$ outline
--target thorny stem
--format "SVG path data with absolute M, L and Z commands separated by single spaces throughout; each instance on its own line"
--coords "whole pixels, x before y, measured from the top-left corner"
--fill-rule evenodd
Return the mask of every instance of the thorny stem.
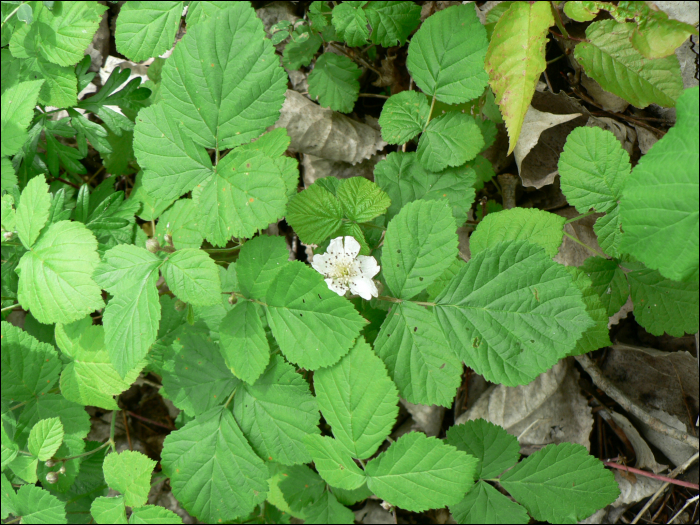
M 564 27 L 559 10 L 552 0 L 551 2 L 551 6 L 554 13 L 555 22 L 562 34 L 565 38 L 569 39 L 570 37 L 568 33 Z
M 567 232 L 563 232 L 563 234 L 575 242 L 579 244 L 589 250 L 593 253 L 597 255 L 606 259 L 609 258 L 604 254 L 587 245 L 568 233 Z

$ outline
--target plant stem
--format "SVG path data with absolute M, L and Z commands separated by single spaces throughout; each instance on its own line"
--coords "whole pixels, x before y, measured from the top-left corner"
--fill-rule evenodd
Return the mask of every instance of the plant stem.
M 422 132 L 425 132 L 429 123 L 431 119 L 436 99 L 435 95 L 433 95 L 429 113 L 427 120 Z
M 595 211 L 590 211 L 565 221 L 564 225 L 572 223 L 596 213 Z
M 237 390 L 237 388 L 233 390 L 233 391 L 227 400 L 224 406 L 226 409 L 232 400 Z
M 22 2 L 10 13 L 8 15 L 2 22 L 0 28 L 4 28 L 4 27 L 7 22 L 18 10 L 24 2 Z
M 677 480 L 664 476 L 655 474 L 639 469 L 623 465 L 610 461 L 603 461 L 604 465 L 608 467 L 629 472 L 646 477 L 689 488 L 696 490 L 700 489 L 698 484 Z
M 553 1 L 551 1 L 551 6 L 554 13 L 555 22 L 562 34 L 565 38 L 569 39 L 570 37 L 568 33 L 564 27 L 562 19 L 558 9 L 555 5 Z
M 93 454 L 103 449 L 113 443 L 109 440 L 102 444 L 98 447 L 90 451 L 77 455 L 69 457 L 64 458 L 60 458 L 55 461 L 67 462 L 67 461 L 88 456 Z M 115 412 L 117 411 L 113 411 L 113 413 Z
M 111 446 L 112 452 L 116 452 L 116 447 L 114 439 L 115 432 L 116 416 L 116 410 L 112 410 L 112 417 L 110 427 L 110 434 L 109 439 L 107 443 Z
M 4 313 L 5 312 L 13 309 L 21 305 L 17 304 L 15 304 L 10 306 L 2 308 L 0 311 L 0 313 Z
M 207 253 L 219 253 L 233 251 L 240 249 L 243 245 L 242 244 L 237 246 L 229 248 L 221 248 L 201 249 Z
M 607 259 L 608 257 L 604 254 L 587 245 L 568 233 L 564 231 L 563 234 L 575 242 L 586 248 L 593 253 L 603 258 Z

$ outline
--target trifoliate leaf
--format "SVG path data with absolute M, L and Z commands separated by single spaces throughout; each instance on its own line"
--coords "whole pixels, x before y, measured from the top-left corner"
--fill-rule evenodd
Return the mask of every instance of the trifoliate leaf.
M 426 169 L 437 172 L 442 170 L 449 166 L 458 166 L 475 157 L 482 149 L 484 142 L 482 134 L 473 117 L 457 112 L 450 112 L 431 120 L 419 141 L 417 152 L 417 158 Z
M 21 523 L 34 524 L 63 524 L 67 523 L 65 507 L 65 503 L 49 492 L 35 485 L 30 484 L 21 486 L 16 494 L 15 503 L 15 514 L 21 517 Z
M 166 437 L 161 457 L 164 474 L 169 475 L 173 494 L 189 513 L 206 522 L 226 521 L 247 515 L 264 500 L 268 489 L 267 481 L 269 474 L 267 466 L 253 451 L 238 426 L 231 412 L 220 406 L 210 410 Z
M 470 238 L 470 249 L 472 256 L 502 241 L 519 240 L 527 240 L 542 247 L 550 257 L 554 257 L 557 253 L 563 238 L 563 228 L 566 218 L 542 210 L 534 209 L 515 208 L 488 214 L 479 224 L 476 230 Z
M 575 347 L 576 342 L 593 323 L 586 311 L 580 292 L 565 269 L 550 259 L 541 247 L 525 241 L 501 242 L 475 255 L 436 299 L 436 311 L 439 322 L 452 346 L 464 362 L 489 380 L 507 385 L 526 384 L 553 365 Z
M 652 269 L 657 269 L 664 277 L 674 280 L 687 280 L 698 273 L 698 233 L 699 201 L 698 181 L 699 161 L 697 154 L 699 130 L 698 121 L 698 88 L 693 88 L 685 91 L 677 102 L 677 124 L 644 155 L 627 180 L 620 204 L 620 215 L 624 230 L 621 249 L 630 254 Z
M 219 329 L 220 345 L 221 352 L 228 368 L 236 377 L 250 384 L 254 384 L 267 366 L 270 358 L 270 349 L 260 316 L 265 314 L 253 302 L 240 300 L 223 318 Z
M 481 95 L 489 79 L 483 66 L 488 44 L 485 30 L 476 15 L 475 6 L 462 5 L 447 8 L 434 14 L 427 19 L 413 37 L 409 46 L 406 65 L 417 86 L 428 96 L 435 96 L 439 101 L 449 104 L 456 104 L 469 101 Z
M 171 235 L 173 245 L 176 249 L 189 248 L 199 248 L 203 240 L 203 236 L 199 228 L 198 211 L 192 199 L 180 199 L 170 208 L 161 215 L 156 228 L 156 237 L 162 247 L 168 245 L 164 238 L 165 234 Z
M 177 297 L 190 304 L 203 306 L 220 303 L 221 298 L 221 285 L 217 266 L 207 253 L 198 249 L 180 249 L 168 257 L 161 270 L 167 284 Z
M 520 456 L 520 446 L 516 437 L 509 434 L 506 430 L 483 419 L 469 420 L 463 424 L 453 426 L 447 431 L 446 442 L 460 450 L 477 458 L 479 462 L 476 468 L 476 479 L 485 479 L 497 477 L 505 470 L 516 464 Z
M 589 257 L 580 267 L 581 269 L 591 281 L 591 287 L 596 293 L 605 309 L 608 317 L 612 316 L 618 312 L 626 302 L 629 296 L 629 286 L 624 272 L 616 260 L 609 260 L 598 257 Z
M 126 506 L 139 507 L 146 503 L 150 487 L 151 476 L 157 463 L 140 452 L 127 450 L 120 453 L 113 453 L 106 456 L 103 467 L 106 483 L 113 489 L 118 491 L 124 495 L 124 502 Z
M 686 333 L 693 333 L 698 331 L 699 306 L 698 302 L 699 292 L 697 281 L 683 282 L 672 281 L 663 277 L 658 271 L 645 269 L 631 272 L 627 274 L 630 288 L 630 293 L 634 306 L 634 312 L 635 320 L 649 332 L 658 336 L 665 332 L 675 337 L 681 337 Z
M 345 216 L 349 219 L 359 223 L 368 222 L 385 212 L 391 202 L 387 194 L 382 191 L 377 185 L 363 177 L 352 177 L 342 181 L 337 190 L 336 195 L 342 206 Z
M 450 207 L 446 201 L 428 201 L 418 200 L 404 206 L 399 214 L 391 220 L 387 228 L 382 257 L 383 276 L 390 290 L 396 298 L 410 299 L 433 282 L 451 263 L 457 253 L 457 234 Z
M 408 37 L 420 23 L 420 7 L 413 2 L 405 1 L 371 1 L 364 6 L 364 10 L 372 28 L 371 41 L 384 47 L 391 47 L 405 44 Z
M 583 67 L 587 75 L 598 82 L 606 90 L 626 100 L 638 108 L 643 108 L 653 103 L 666 107 L 673 107 L 683 88 L 683 84 L 678 59 L 674 55 L 657 59 L 648 59 L 629 45 L 636 23 L 619 23 L 614 20 L 602 20 L 590 24 L 586 30 L 586 41 L 576 46 L 574 56 Z
M 416 512 L 457 503 L 473 484 L 476 465 L 476 459 L 433 437 L 428 437 L 419 432 L 412 432 L 401 437 L 379 456 L 367 463 L 365 471 L 368 478 L 368 487 L 380 498 L 403 509 Z
M 551 5 L 544 3 L 530 3 L 514 2 L 500 18 L 495 27 L 485 60 L 485 68 L 489 76 L 489 81 L 507 128 L 509 139 L 508 155 L 513 151 L 518 140 L 524 119 L 539 79 L 546 66 L 545 55 L 545 47 L 547 40 L 548 28 L 554 24 Z
M 272 44 L 265 36 L 262 23 L 249 3 L 232 3 L 212 17 L 193 26 L 178 44 L 163 68 L 161 87 L 161 103 L 170 121 L 177 123 L 198 144 L 208 148 L 227 149 L 248 142 L 259 135 L 277 120 L 284 99 L 287 77 L 276 56 Z M 167 161 L 174 167 L 178 163 Z
M 28 450 L 41 461 L 45 461 L 51 458 L 62 444 L 64 433 L 63 427 L 59 418 L 55 417 L 41 420 L 34 425 L 30 432 L 28 442 Z
M 119 14 L 116 25 L 115 39 L 117 50 L 132 61 L 139 62 L 151 57 L 156 57 L 171 49 L 179 26 L 183 8 L 183 1 L 168 1 L 166 2 L 130 4 L 126 4 Z
M 43 175 L 38 175 L 30 180 L 27 184 L 23 192 L 19 203 L 16 208 L 15 218 L 18 237 L 26 249 L 31 249 L 48 219 L 51 206 L 51 196 L 49 192 L 49 187 Z
M 364 484 L 366 480 L 364 473 L 354 462 L 346 450 L 335 440 L 326 436 L 310 435 L 305 438 L 306 446 L 320 475 L 331 485 L 347 490 L 352 490 L 358 488 Z
M 433 312 L 409 302 L 405 302 L 399 305 L 392 307 L 375 341 L 375 351 L 385 364 L 402 397 L 412 403 L 431 405 L 450 406 L 461 381 L 462 366 L 460 360 L 448 343 L 442 330 L 434 316 Z
M 322 38 L 317 34 L 312 32 L 306 40 L 297 39 L 301 34 L 309 32 L 307 28 L 302 26 L 296 29 L 292 34 L 293 39 L 286 44 L 283 54 L 283 63 L 288 69 L 297 70 L 303 66 L 309 66 L 319 48 L 323 42 Z
M 615 501 L 620 492 L 611 472 L 606 470 L 601 462 L 588 454 L 583 446 L 571 443 L 563 443 L 556 445 L 549 445 L 530 456 L 501 476 L 500 483 L 514 498 L 526 508 L 531 516 L 537 520 L 553 522 L 577 522 L 587 517 L 597 510 Z
M 38 239 L 32 250 L 24 254 L 16 270 L 19 275 L 18 299 L 23 308 L 29 309 L 38 321 L 47 324 L 57 322 L 68 323 L 76 320 L 104 306 L 99 286 L 92 280 L 92 274 L 99 261 L 97 253 L 97 242 L 93 234 L 81 223 L 65 221 L 60 221 L 49 226 L 48 230 Z
M 334 364 L 349 351 L 364 324 L 363 320 L 349 301 L 329 289 L 321 274 L 307 266 L 295 261 L 284 266 L 268 289 L 265 300 L 267 307 L 267 319 L 273 334 L 279 345 L 282 352 L 288 360 L 304 368 L 312 370 Z
M 350 524 L 354 523 L 355 519 L 353 512 L 338 502 L 334 495 L 326 490 L 316 502 L 304 509 L 304 522 L 311 524 L 320 524 L 320 525 L 332 523 L 345 524 Z
M 236 267 L 240 291 L 248 298 L 263 299 L 272 281 L 285 264 L 289 258 L 289 252 L 283 237 L 274 237 L 261 235 L 245 243 L 240 252 Z M 236 290 L 223 290 L 227 291 L 238 291 Z
M 311 459 L 304 445 L 304 437 L 318 434 L 319 414 L 316 402 L 310 391 L 308 383 L 280 355 L 272 357 L 270 364 L 265 372 L 254 384 L 240 384 L 234 397 L 233 413 L 242 431 L 257 454 L 267 460 L 289 465 L 309 462 Z
M 520 524 L 526 525 L 530 519 L 524 507 L 511 500 L 485 481 L 479 481 L 459 503 L 450 506 L 450 511 L 454 519 L 461 524 L 503 523 Z
M 382 138 L 390 144 L 403 144 L 414 138 L 424 129 L 430 113 L 430 105 L 426 96 L 420 92 L 412 91 L 404 91 L 390 97 L 384 104 L 379 120 L 381 128 Z
M 124 500 L 124 496 L 108 497 L 102 496 L 95 499 L 90 506 L 90 513 L 96 524 L 127 524 L 126 511 Z
M 129 524 L 133 525 L 142 524 L 171 524 L 175 525 L 183 523 L 182 518 L 173 511 L 157 505 L 146 505 L 141 507 L 132 509 L 132 513 L 129 519 Z
M 333 195 L 319 184 L 315 183 L 305 190 L 292 197 L 287 206 L 286 220 L 292 226 L 302 242 L 308 244 L 320 244 L 338 230 L 342 224 L 343 212 L 341 204 Z
M 582 267 L 576 267 L 570 266 L 566 268 L 573 277 L 573 283 L 581 290 L 583 300 L 586 306 L 586 310 L 589 315 L 595 324 L 586 330 L 569 355 L 581 355 L 611 345 L 610 336 L 610 332 L 608 328 L 609 317 L 607 311 L 600 298 L 596 290 L 593 288 L 592 281 Z
M 359 84 L 358 80 L 361 75 L 361 71 L 356 64 L 346 56 L 341 56 L 330 53 L 324 53 L 317 59 L 314 69 L 308 77 L 309 94 L 313 101 L 317 99 L 320 105 L 344 113 L 351 112 L 359 93 Z
M 355 345 L 353 349 L 334 366 L 318 370 L 314 375 L 314 388 L 319 407 L 325 419 L 331 425 L 334 437 L 355 458 L 364 459 L 372 456 L 391 432 L 398 413 L 398 393 L 396 387 L 389 377 L 383 363 L 372 351 L 368 344 L 361 337 Z
M 11 156 L 17 153 L 30 136 L 26 131 L 32 119 L 40 90 L 45 80 L 33 80 L 19 83 L 9 88 L 2 93 L 1 100 L 1 152 L 2 157 Z M 5 71 L 3 67 L 3 76 Z

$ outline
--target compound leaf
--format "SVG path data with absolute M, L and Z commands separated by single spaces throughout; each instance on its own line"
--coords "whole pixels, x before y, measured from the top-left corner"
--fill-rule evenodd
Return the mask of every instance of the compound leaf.
M 461 524 L 503 523 L 520 524 L 526 525 L 530 519 L 525 509 L 520 505 L 512 501 L 489 484 L 480 480 L 459 503 L 450 506 L 450 511 L 454 519 Z

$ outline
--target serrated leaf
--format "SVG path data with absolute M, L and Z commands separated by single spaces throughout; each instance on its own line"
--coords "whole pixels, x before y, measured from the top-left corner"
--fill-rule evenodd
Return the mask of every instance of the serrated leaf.
M 19 276 L 18 299 L 23 308 L 30 309 L 38 321 L 48 325 L 55 322 L 69 323 L 104 306 L 99 288 L 91 276 L 99 261 L 96 250 L 97 242 L 93 234 L 81 223 L 62 221 L 49 225 L 48 229 L 35 243 L 32 250 L 24 254 L 16 270 Z
M 103 467 L 105 480 L 111 488 L 122 493 L 124 497 L 124 504 L 131 507 L 139 507 L 146 503 L 150 486 L 151 476 L 157 463 L 140 452 L 127 450 L 120 453 L 113 453 L 106 456 Z
M 188 8 L 187 16 L 186 20 L 187 24 L 197 24 L 215 16 L 219 15 L 221 10 L 224 10 L 231 6 L 230 2 L 223 0 L 214 0 L 210 1 L 194 1 Z
M 698 272 L 698 237 L 699 197 L 698 182 L 699 158 L 695 153 L 699 149 L 698 102 L 698 87 L 685 91 L 677 102 L 677 124 L 644 155 L 627 180 L 620 203 L 620 215 L 625 233 L 622 239 L 621 249 L 637 258 L 649 268 L 658 270 L 665 278 L 682 281 L 689 279 Z
M 452 346 L 465 363 L 489 380 L 510 386 L 527 383 L 552 366 L 572 349 L 583 332 L 594 324 L 585 310 L 581 294 L 564 268 L 551 260 L 542 248 L 526 241 L 501 242 L 475 255 L 436 299 L 436 311 L 439 322 Z
M 408 37 L 420 23 L 420 10 L 417 4 L 407 1 L 373 1 L 364 6 L 364 10 L 372 28 L 371 41 L 384 47 L 391 47 L 405 44 Z
M 475 457 L 479 460 L 475 473 L 477 479 L 484 479 L 497 477 L 505 470 L 515 465 L 520 457 L 520 446 L 516 437 L 509 434 L 506 430 L 483 419 L 469 420 L 463 424 L 453 426 L 447 431 L 446 442 L 460 450 Z
M 6 433 L 4 426 L 0 425 L 0 433 L 1 439 L 0 443 L 1 459 L 1 468 L 3 472 L 15 459 L 18 455 L 19 447 Z M 7 496 L 3 491 L 3 498 Z M 3 477 L 3 483 L 5 480 L 4 475 Z M 4 485 L 2 490 L 4 491 Z M 3 505 L 5 504 L 3 499 Z
M 335 7 L 332 12 L 332 23 L 336 30 L 339 37 L 343 39 L 349 46 L 358 47 L 366 44 L 369 37 L 368 22 L 367 17 L 362 7 L 366 2 L 345 2 Z
M 217 266 L 207 253 L 198 249 L 181 249 L 170 255 L 162 267 L 162 274 L 170 288 L 178 298 L 194 305 L 209 305 L 219 303 L 221 298 L 221 285 Z
M 171 121 L 181 125 L 194 142 L 207 148 L 228 149 L 257 138 L 269 126 L 277 120 L 284 99 L 287 77 L 280 64 L 270 40 L 266 39 L 262 23 L 248 3 L 231 3 L 215 15 L 194 25 L 178 44 L 162 70 L 161 102 Z
M 303 440 L 317 470 L 323 479 L 331 485 L 347 490 L 355 490 L 364 484 L 366 480 L 364 473 L 354 462 L 346 450 L 335 440 L 327 436 L 309 435 Z
M 328 191 L 319 184 L 315 183 L 289 200 L 287 207 L 286 220 L 292 226 L 302 242 L 308 244 L 320 244 L 338 230 L 342 224 L 343 213 L 341 203 Z
M 128 523 L 134 525 L 141 524 L 182 524 L 183 522 L 181 517 L 171 510 L 155 505 L 147 505 L 133 509 Z
M 160 2 L 136 3 L 126 4 L 119 14 L 116 25 L 115 39 L 117 50 L 132 61 L 139 62 L 151 57 L 159 56 L 171 48 L 180 23 L 183 7 L 183 1 L 162 1 Z
M 605 254 L 618 258 L 623 257 L 620 249 L 623 233 L 619 210 L 619 206 L 616 205 L 612 210 L 597 219 L 594 225 L 594 231 L 597 237 L 598 243 Z
M 258 503 L 264 502 L 268 487 L 269 472 L 266 465 L 253 451 L 243 435 L 230 411 L 217 407 L 208 411 L 166 437 L 161 457 L 164 472 L 170 477 L 173 494 L 189 513 L 206 522 L 225 521 L 248 515 Z
M 17 514 L 16 505 L 16 494 L 5 474 L 0 474 L 1 484 L 0 494 L 1 500 L 1 510 L 0 519 L 6 519 L 11 514 Z M 2 470 L 5 471 L 5 464 L 3 460 L 3 465 Z M 3 445 L 4 443 L 5 437 L 3 433 Z
M 334 495 L 326 491 L 321 496 L 317 501 L 304 509 L 304 522 L 310 524 L 327 524 L 331 523 L 346 524 L 351 524 L 355 521 L 353 512 L 338 502 Z
M 390 144 L 403 144 L 414 138 L 424 129 L 430 113 L 430 105 L 425 95 L 415 91 L 404 91 L 390 97 L 384 104 L 379 120 L 383 139 Z
M 219 332 L 221 353 L 229 370 L 238 378 L 250 384 L 254 384 L 267 366 L 270 359 L 270 347 L 265 335 L 261 318 L 262 311 L 252 302 L 240 300 L 225 316 L 221 321 Z
M 436 172 L 441 171 L 448 167 L 459 166 L 472 159 L 481 151 L 484 144 L 484 140 L 480 130 L 473 117 L 459 112 L 449 112 L 430 121 L 419 141 L 417 152 L 417 158 L 426 169 Z
M 170 208 L 161 215 L 156 228 L 156 237 L 162 247 L 168 244 L 164 239 L 164 234 L 169 234 L 176 249 L 189 248 L 199 248 L 203 240 L 203 235 L 199 228 L 198 211 L 192 199 L 180 199 Z
M 49 187 L 43 175 L 38 175 L 30 180 L 27 184 L 17 207 L 15 216 L 17 232 L 18 236 L 25 248 L 30 249 L 39 236 L 40 232 L 48 220 L 49 212 L 51 205 L 51 196 L 49 192 Z
M 537 520 L 555 522 L 577 522 L 587 517 L 597 510 L 615 501 L 620 492 L 614 479 L 612 472 L 606 470 L 601 462 L 588 454 L 583 446 L 571 443 L 564 443 L 556 445 L 549 445 L 530 456 L 501 476 L 500 483 L 514 498 L 526 508 L 531 516 Z
M 1 174 L 0 172 L 1 179 L 0 183 L 1 191 L 8 191 L 14 186 L 18 184 L 17 176 L 13 167 L 12 162 L 8 157 L 3 157 L 0 159 L 1 165 Z M 3 213 L 3 221 L 5 217 L 4 210 Z
M 463 268 L 466 263 L 460 257 L 456 257 L 451 264 L 426 290 L 428 294 L 428 299 L 431 301 L 435 299 L 449 283 L 458 272 Z
M 38 459 L 32 456 L 18 455 L 14 459 L 8 466 L 14 476 L 29 484 L 36 484 L 38 480 L 37 471 L 38 463 Z
M 479 481 L 460 502 L 450 507 L 450 511 L 454 519 L 461 524 L 504 523 L 527 525 L 530 519 L 525 509 L 520 505 L 512 501 L 489 484 L 483 481 Z
M 240 428 L 257 454 L 269 461 L 274 461 L 287 465 L 310 462 L 310 457 L 304 445 L 304 438 L 309 435 L 318 434 L 319 414 L 316 402 L 310 391 L 308 383 L 280 356 L 272 356 L 270 364 L 265 372 L 253 385 L 241 383 L 234 397 L 233 414 Z
M 43 419 L 35 424 L 30 431 L 28 442 L 28 450 L 41 461 L 45 461 L 51 458 L 62 444 L 64 433 L 63 427 L 59 418 L 55 417 L 53 418 Z
M 629 272 L 627 276 L 630 288 L 630 293 L 634 306 L 634 312 L 635 320 L 649 332 L 654 335 L 660 336 L 665 332 L 675 337 L 681 337 L 686 333 L 693 333 L 698 331 L 699 306 L 698 301 L 699 294 L 698 281 L 679 282 L 666 279 L 656 270 L 645 269 Z
M 518 140 L 524 119 L 539 79 L 546 66 L 545 55 L 548 28 L 554 24 L 551 5 L 544 3 L 530 3 L 514 2 L 500 18 L 495 27 L 485 60 L 485 67 L 489 77 L 489 81 L 507 128 L 509 137 L 508 155 L 513 151 Z
M 363 177 L 352 177 L 342 181 L 337 190 L 336 197 L 340 202 L 346 217 L 351 220 L 359 223 L 368 222 L 385 212 L 391 202 L 388 196 L 377 185 Z
M 309 66 L 319 48 L 323 42 L 322 38 L 317 34 L 312 32 L 306 40 L 292 40 L 286 44 L 283 54 L 283 63 L 288 69 L 297 70 L 303 66 Z M 304 27 L 299 27 L 291 34 L 295 38 L 301 35 L 303 31 L 308 33 L 308 29 Z
M 267 316 L 268 322 L 282 352 L 288 360 L 310 370 L 332 365 L 348 352 L 364 324 L 363 320 L 349 301 L 330 290 L 320 274 L 309 267 L 295 261 L 284 266 L 271 285 L 266 294 Z
M 372 493 L 365 483 L 357 489 L 352 491 L 348 491 L 334 487 L 332 490 L 333 494 L 341 505 L 352 505 L 357 502 L 362 501 L 370 497 Z
M 324 52 L 317 60 L 314 69 L 308 76 L 309 96 L 314 100 L 318 100 L 320 105 L 344 113 L 350 113 L 358 96 L 360 87 L 358 80 L 361 75 L 361 71 L 355 63 L 347 57 Z
M 472 256 L 502 241 L 519 240 L 527 240 L 542 247 L 551 258 L 557 254 L 563 238 L 563 228 L 566 218 L 542 210 L 534 209 L 514 208 L 488 214 L 479 224 L 476 230 L 470 237 L 470 249 Z
M 396 298 L 410 299 L 433 282 L 451 263 L 457 253 L 457 237 L 455 225 L 450 208 L 446 201 L 427 201 L 420 200 L 407 204 L 389 223 L 386 233 L 382 257 L 383 276 L 390 290 Z
M 65 503 L 60 500 L 46 490 L 34 485 L 24 485 L 19 488 L 15 500 L 16 514 L 21 517 L 21 523 L 32 524 L 63 524 L 67 523 L 65 508 Z
M 46 105 L 50 105 L 58 107 L 69 107 L 74 106 L 77 102 L 77 80 L 75 75 L 74 68 L 60 66 L 50 62 L 40 57 L 32 57 L 34 58 L 20 59 L 20 80 L 34 80 L 42 77 L 44 81 L 39 93 L 38 102 Z
M 435 96 L 439 101 L 449 104 L 456 104 L 469 101 L 481 95 L 489 79 L 483 67 L 488 43 L 485 30 L 476 15 L 475 6 L 465 5 L 450 7 L 434 14 L 427 19 L 413 37 L 409 46 L 406 65 L 417 86 L 429 96 Z
M 401 437 L 379 456 L 367 463 L 365 471 L 368 478 L 368 486 L 378 497 L 406 510 L 416 512 L 457 503 L 474 483 L 474 476 L 477 460 L 433 437 L 428 437 L 418 432 L 412 432 Z
M 331 425 L 334 437 L 353 457 L 361 459 L 367 458 L 374 454 L 390 433 L 398 413 L 398 393 L 396 387 L 389 377 L 383 364 L 363 339 L 359 339 L 352 350 L 334 366 L 318 370 L 314 375 L 314 388 L 319 407 L 327 422 Z
M 239 285 L 239 289 L 230 291 L 240 291 L 247 297 L 260 299 L 264 298 L 271 283 L 289 258 L 289 252 L 283 237 L 259 236 L 245 243 L 240 252 L 236 267 L 236 271 Z
M 629 296 L 629 286 L 624 272 L 616 260 L 609 260 L 598 257 L 590 257 L 584 261 L 580 268 L 591 281 L 591 288 L 600 299 L 608 317 L 612 316 L 618 312 L 626 302 Z
M 609 318 L 605 307 L 596 291 L 593 287 L 592 282 L 582 267 L 574 267 L 570 266 L 566 268 L 572 276 L 574 284 L 582 291 L 582 295 L 586 308 L 587 312 L 595 324 L 586 330 L 569 355 L 581 355 L 611 345 L 608 326 Z
M 34 115 L 34 111 L 40 91 L 45 80 L 33 80 L 19 83 L 5 90 L 1 97 L 1 153 L 2 157 L 11 156 L 17 153 L 29 137 L 27 129 Z M 3 191 L 6 185 L 3 184 Z
M 619 23 L 614 20 L 602 20 L 590 24 L 586 30 L 586 41 L 576 46 L 574 53 L 575 58 L 583 67 L 587 75 L 598 82 L 604 89 L 626 100 L 638 108 L 643 108 L 653 103 L 666 107 L 673 107 L 683 88 L 683 84 L 678 60 L 674 55 L 657 59 L 647 59 L 631 45 L 630 40 L 636 27 L 635 23 Z
M 412 403 L 431 405 L 450 406 L 454 398 L 456 390 L 459 385 L 462 368 L 460 360 L 450 346 L 433 313 L 412 303 L 405 302 L 399 305 L 392 307 L 375 341 L 375 351 L 385 364 L 394 383 L 398 386 L 401 397 Z
M 127 524 L 126 511 L 124 500 L 124 496 L 108 497 L 102 496 L 95 499 L 90 506 L 90 513 L 96 524 Z

